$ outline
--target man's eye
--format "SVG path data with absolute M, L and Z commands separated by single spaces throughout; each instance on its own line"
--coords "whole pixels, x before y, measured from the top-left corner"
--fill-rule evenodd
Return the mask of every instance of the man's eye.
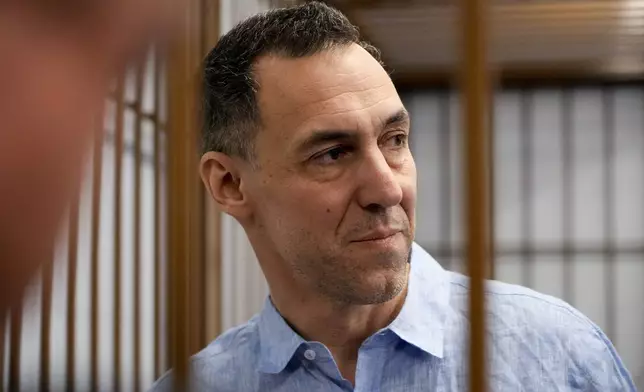
M 331 164 L 337 161 L 346 156 L 349 152 L 348 148 L 344 147 L 334 147 L 314 156 L 313 160 L 317 163 L 324 164 Z
M 403 147 L 407 145 L 408 139 L 408 135 L 400 133 L 401 134 L 398 134 L 394 135 L 386 140 L 386 144 L 391 147 Z

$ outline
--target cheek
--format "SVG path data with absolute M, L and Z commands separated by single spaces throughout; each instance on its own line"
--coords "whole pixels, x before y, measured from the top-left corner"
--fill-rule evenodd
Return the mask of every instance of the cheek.
M 415 220 L 415 210 L 417 199 L 417 171 L 413 157 L 410 154 L 410 158 L 405 163 L 401 171 L 401 184 L 403 195 L 402 205 L 409 217 L 412 227 Z
M 346 209 L 346 200 L 345 193 L 341 187 L 328 184 L 321 185 L 308 182 L 295 183 L 288 181 L 278 181 L 269 185 L 261 192 L 262 200 L 258 205 L 263 210 L 265 218 L 279 222 L 282 227 L 288 226 L 291 230 L 304 230 L 312 232 L 322 232 L 324 227 L 336 228 Z

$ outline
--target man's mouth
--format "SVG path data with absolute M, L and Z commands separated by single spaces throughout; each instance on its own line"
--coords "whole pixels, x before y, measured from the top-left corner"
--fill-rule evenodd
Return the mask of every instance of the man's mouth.
M 355 242 L 381 241 L 382 241 L 394 236 L 401 231 L 399 229 L 387 228 L 383 228 L 381 229 L 373 230 L 363 235 L 359 239 L 352 241 Z

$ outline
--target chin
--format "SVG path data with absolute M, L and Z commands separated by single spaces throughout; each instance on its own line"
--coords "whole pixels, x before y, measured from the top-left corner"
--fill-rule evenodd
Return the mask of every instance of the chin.
M 377 272 L 366 278 L 361 287 L 356 290 L 355 294 L 356 304 L 367 305 L 373 305 L 387 302 L 395 298 L 402 292 L 406 285 L 408 279 L 406 263 L 399 269 Z

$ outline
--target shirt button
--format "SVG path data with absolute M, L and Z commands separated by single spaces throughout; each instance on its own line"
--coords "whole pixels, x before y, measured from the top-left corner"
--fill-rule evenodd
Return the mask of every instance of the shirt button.
M 308 360 L 312 361 L 315 360 L 316 356 L 316 354 L 314 350 L 308 349 L 304 352 L 304 357 Z

